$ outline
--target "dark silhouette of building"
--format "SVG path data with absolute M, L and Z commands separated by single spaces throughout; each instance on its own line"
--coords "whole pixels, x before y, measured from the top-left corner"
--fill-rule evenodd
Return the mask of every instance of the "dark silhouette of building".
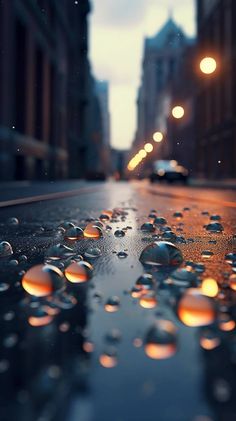
M 236 69 L 236 48 L 235 44 L 236 36 L 236 29 L 235 25 L 236 17 L 236 3 L 232 0 L 197 0 L 196 4 L 197 8 L 197 44 L 199 57 L 206 56 L 212 56 L 216 59 L 218 67 L 215 73 L 199 80 L 196 104 L 197 155 L 197 169 L 199 174 L 211 178 L 229 178 L 236 177 L 236 167 L 235 163 L 236 155 L 236 85 L 235 77 Z
M 90 128 L 98 118 L 99 113 L 93 114 L 94 90 L 88 57 L 88 28 L 87 17 L 90 10 L 89 0 L 78 1 L 32 0 L 21 0 L 11 1 L 1 0 L 0 5 L 0 166 L 0 177 L 5 180 L 38 179 L 56 179 L 70 177 L 83 177 L 92 164 L 89 160 L 93 143 Z

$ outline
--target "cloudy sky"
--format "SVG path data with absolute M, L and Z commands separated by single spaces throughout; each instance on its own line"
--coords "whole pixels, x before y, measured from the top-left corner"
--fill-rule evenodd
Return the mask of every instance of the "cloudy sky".
M 143 40 L 145 36 L 151 36 L 158 32 L 167 19 L 170 8 L 174 19 L 180 25 L 188 35 L 193 36 L 195 32 L 195 17 L 194 0 L 149 0 L 91 0 L 93 10 L 90 19 L 90 57 L 94 74 L 98 80 L 108 80 L 110 84 L 111 137 L 111 142 L 114 147 L 121 149 L 128 149 L 133 141 L 136 125 L 136 105 L 137 89 L 140 83 L 143 46 Z

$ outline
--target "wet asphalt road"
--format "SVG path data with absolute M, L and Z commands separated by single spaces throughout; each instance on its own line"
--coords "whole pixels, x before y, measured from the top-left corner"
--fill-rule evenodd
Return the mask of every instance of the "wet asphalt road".
M 210 351 L 200 346 L 200 339 L 203 334 L 203 327 L 188 327 L 179 320 L 176 310 L 179 298 L 185 292 L 181 288 L 177 291 L 162 287 L 166 275 L 155 271 L 157 305 L 153 308 L 143 308 L 137 299 L 130 297 L 130 290 L 144 270 L 139 258 L 141 251 L 153 241 L 152 234 L 144 233 L 140 230 L 142 223 L 147 221 L 151 209 L 155 209 L 158 216 L 163 216 L 176 234 L 183 237 L 183 241 L 175 244 L 182 251 L 184 262 L 204 263 L 205 271 L 197 274 L 201 280 L 210 276 L 216 280 L 220 286 L 218 307 L 228 315 L 229 295 L 231 304 L 230 315 L 231 321 L 235 319 L 235 292 L 224 286 L 232 272 L 231 266 L 223 259 L 226 253 L 235 252 L 236 215 L 235 191 L 189 188 L 178 186 L 152 186 L 145 182 L 129 183 L 95 183 L 89 184 L 72 182 L 52 185 L 27 185 L 1 189 L 1 202 L 15 198 L 43 195 L 42 201 L 0 208 L 0 238 L 11 243 L 15 254 L 9 259 L 2 259 L 0 270 L 1 281 L 10 287 L 0 293 L 1 307 L 0 386 L 3 392 L 0 399 L 1 411 L 0 420 L 39 421 L 152 421 L 232 421 L 236 419 L 236 384 L 235 380 L 236 348 L 235 329 L 221 330 L 217 321 L 212 325 L 220 344 Z M 21 286 L 22 273 L 32 266 L 45 261 L 45 255 L 50 245 L 61 243 L 71 246 L 77 254 L 83 254 L 91 246 L 99 247 L 102 253 L 99 258 L 93 259 L 94 273 L 92 279 L 86 284 L 72 287 L 68 285 L 67 292 L 78 301 L 75 305 L 60 306 L 60 312 L 45 326 L 33 327 L 28 324 L 29 312 L 38 304 L 38 300 L 29 298 Z M 81 226 L 86 218 L 98 218 L 103 209 L 121 208 L 127 215 L 119 216 L 116 222 L 108 223 L 113 228 L 98 240 L 84 239 L 77 242 L 66 242 L 57 229 L 64 221 L 71 221 Z M 144 344 L 147 332 L 156 320 L 170 320 L 177 329 L 175 336 L 175 350 L 170 358 L 152 359 L 146 355 Z M 221 234 L 207 232 L 204 227 L 214 213 L 220 215 L 224 230 Z M 104 310 L 104 303 L 113 295 L 120 297 L 120 306 L 117 312 L 111 313 Z M 114 353 L 115 367 L 105 369 L 100 360 L 104 352 Z M 70 196 L 53 198 L 45 195 L 73 190 Z M 130 226 L 122 238 L 114 237 L 114 231 Z M 19 218 L 19 225 L 11 226 L 6 221 L 11 217 Z M 210 258 L 203 258 L 202 253 L 205 249 L 214 252 Z M 120 260 L 116 254 L 124 250 L 128 256 Z M 172 215 L 177 211 L 182 212 L 184 218 L 178 219 Z M 9 264 L 10 259 L 15 259 L 19 261 L 18 265 Z M 20 262 L 22 254 L 27 256 L 27 262 Z

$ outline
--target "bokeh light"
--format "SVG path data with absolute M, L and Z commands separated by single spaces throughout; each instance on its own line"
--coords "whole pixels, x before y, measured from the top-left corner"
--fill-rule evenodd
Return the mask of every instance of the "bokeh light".
M 211 74 L 215 72 L 217 65 L 216 60 L 212 57 L 204 57 L 200 62 L 200 70 L 205 74 Z

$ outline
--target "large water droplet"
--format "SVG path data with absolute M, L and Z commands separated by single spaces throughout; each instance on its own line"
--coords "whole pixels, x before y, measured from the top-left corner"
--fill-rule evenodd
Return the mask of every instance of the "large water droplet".
M 32 267 L 24 275 L 22 281 L 22 285 L 26 292 L 30 294 L 38 297 L 50 295 L 56 291 L 64 289 L 64 279 L 63 274 L 57 267 L 50 265 L 44 265 L 40 264 Z
M 84 234 L 82 228 L 78 227 L 72 227 L 68 229 L 67 229 L 64 235 L 64 239 L 74 241 L 82 239 L 84 236 Z
M 143 232 L 149 232 L 151 233 L 155 231 L 155 228 L 153 224 L 149 222 L 145 222 L 147 223 L 142 224 L 141 229 Z
M 99 360 L 101 365 L 106 368 L 112 368 L 116 366 L 118 361 L 117 358 L 117 354 L 115 349 L 110 349 L 106 351 L 100 355 Z
M 169 242 L 163 241 L 159 241 L 151 244 L 147 246 L 142 252 L 140 256 L 140 260 L 144 265 L 159 266 L 165 267 L 172 266 L 177 266 L 181 264 L 183 260 L 182 252 L 173 244 Z
M 222 225 L 222 224 L 215 222 L 211 223 L 210 222 L 207 226 L 206 224 L 206 230 L 210 232 L 219 233 L 223 231 L 224 229 Z
M 163 225 L 167 224 L 167 220 L 163 217 L 156 217 L 154 221 L 154 225 Z
M 89 280 L 92 276 L 93 266 L 89 263 L 84 261 L 80 261 L 78 262 L 74 262 L 69 265 L 65 270 L 65 275 L 68 280 L 73 283 L 83 283 Z
M 125 235 L 125 231 L 123 230 L 116 230 L 114 233 L 115 236 L 118 237 L 124 237 Z
M 28 319 L 28 323 L 32 326 L 35 327 L 39 327 L 47 325 L 52 322 L 53 318 L 53 317 L 46 312 L 46 311 L 41 308 L 37 308 L 39 309 L 35 309 L 29 317 Z
M 196 286 L 197 280 L 198 279 L 197 276 L 195 272 L 191 270 L 183 268 L 179 269 L 178 269 L 171 273 L 170 277 L 168 278 L 167 283 L 169 283 L 180 287 L 184 287 L 186 288 Z
M 10 243 L 6 241 L 2 241 L 1 243 L 0 241 L 0 257 L 7 257 L 13 254 L 13 252 L 12 247 Z
M 157 320 L 153 326 L 148 330 L 145 340 L 145 352 L 147 356 L 153 359 L 165 359 L 171 357 L 176 353 L 177 347 L 177 342 L 176 329 L 174 325 L 171 321 L 165 320 Z
M 53 260 L 57 260 L 67 258 L 72 256 L 75 255 L 74 250 L 66 246 L 61 244 L 57 244 L 50 247 L 46 252 L 45 256 L 50 259 Z
M 154 280 L 152 275 L 150 274 L 145 273 L 138 278 L 136 282 L 136 287 L 140 288 L 140 287 L 144 290 L 152 290 L 154 287 Z
M 210 324 L 214 322 L 215 318 L 215 310 L 212 301 L 207 297 L 203 295 L 196 289 L 188 289 L 185 293 L 180 300 L 178 304 L 177 314 L 181 322 L 188 326 L 192 327 L 205 326 Z
M 120 301 L 119 297 L 115 296 L 109 297 L 104 307 L 107 312 L 115 312 L 119 309 L 120 305 Z
M 101 256 L 102 254 L 101 250 L 99 249 L 101 248 L 95 247 L 91 247 L 89 248 L 85 251 L 84 256 L 88 258 L 97 258 Z
M 90 223 L 85 227 L 84 232 L 84 236 L 87 238 L 99 239 L 103 234 L 102 235 L 102 230 L 98 225 L 93 223 Z
M 157 306 L 157 300 L 156 295 L 153 291 L 149 291 L 143 295 L 141 295 L 139 302 L 140 306 L 146 309 L 151 309 Z
M 17 226 L 19 225 L 19 221 L 16 217 L 12 217 L 7 220 L 7 224 L 11 226 Z

